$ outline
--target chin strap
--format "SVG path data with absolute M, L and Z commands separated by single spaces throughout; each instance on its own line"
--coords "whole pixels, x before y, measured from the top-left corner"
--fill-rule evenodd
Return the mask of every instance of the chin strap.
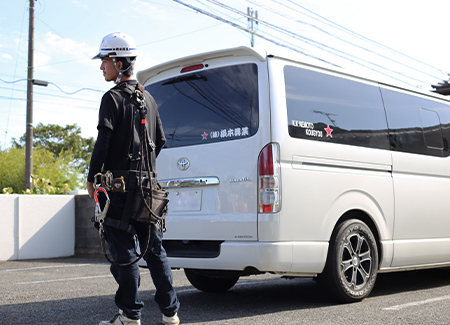
M 116 84 L 119 84 L 122 76 L 122 73 L 127 71 L 133 66 L 134 62 L 134 60 L 130 60 L 129 58 L 126 58 L 127 60 L 130 64 L 128 68 L 124 69 L 118 69 L 117 64 L 116 58 L 114 56 L 112 59 L 115 67 L 116 69 L 119 73 L 117 79 L 115 81 Z

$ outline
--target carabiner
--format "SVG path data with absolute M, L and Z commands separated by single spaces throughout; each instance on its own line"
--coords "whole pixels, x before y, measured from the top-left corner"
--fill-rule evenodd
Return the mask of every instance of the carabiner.
M 110 203 L 110 200 L 106 190 L 102 187 L 98 186 L 94 193 L 94 198 L 96 203 L 95 214 L 95 222 L 99 222 L 99 231 L 101 235 L 102 233 L 104 220 L 108 211 Z M 101 209 L 100 204 L 98 200 L 98 191 L 100 190 L 105 194 L 106 198 L 106 202 L 103 210 Z

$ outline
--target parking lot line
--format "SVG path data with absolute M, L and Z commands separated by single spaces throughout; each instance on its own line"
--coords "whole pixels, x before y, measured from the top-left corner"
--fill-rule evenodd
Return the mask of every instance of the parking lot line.
M 36 267 L 18 268 L 14 269 L 10 269 L 0 270 L 0 272 L 9 272 L 26 271 L 42 269 L 61 268 L 76 267 L 92 265 L 90 264 L 65 264 L 61 265 L 53 265 Z
M 65 278 L 56 279 L 44 280 L 33 281 L 25 282 L 21 282 L 15 283 L 19 285 L 36 284 L 45 283 L 56 282 L 69 281 L 82 280 L 91 279 L 112 277 L 109 273 L 108 275 L 90 276 L 85 277 Z
M 385 308 L 382 309 L 384 310 L 400 310 L 405 308 L 417 306 L 435 302 L 445 300 L 450 299 L 450 295 L 445 295 L 447 296 L 443 296 L 435 298 L 428 299 L 420 301 L 403 304 L 398 305 Z

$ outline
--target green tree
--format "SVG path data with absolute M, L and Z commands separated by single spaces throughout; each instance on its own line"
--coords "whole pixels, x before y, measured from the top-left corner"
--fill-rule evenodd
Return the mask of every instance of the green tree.
M 13 193 L 23 193 L 21 192 L 24 188 L 25 168 L 25 149 L 10 148 L 5 150 L 0 151 L 0 189 L 11 188 Z
M 43 194 L 64 194 L 79 187 L 80 181 L 83 176 L 73 164 L 73 154 L 69 151 L 61 153 L 57 159 L 53 153 L 39 146 L 33 151 L 33 182 L 34 188 L 32 193 Z M 0 150 L 0 187 L 3 193 L 23 193 L 25 173 L 25 148 L 12 147 L 5 150 Z
M 33 148 L 43 148 L 52 153 L 55 159 L 62 158 L 67 159 L 67 155 L 72 156 L 72 161 L 67 163 L 71 165 L 71 169 L 75 170 L 82 175 L 80 183 L 80 187 L 84 187 L 84 180 L 87 176 L 88 169 L 91 155 L 95 142 L 94 137 L 84 138 L 81 135 L 81 129 L 77 124 L 67 125 L 64 127 L 53 124 L 44 125 L 40 123 L 34 128 L 33 135 Z M 13 139 L 12 145 L 17 148 L 25 148 L 26 134 L 24 134 L 19 140 Z

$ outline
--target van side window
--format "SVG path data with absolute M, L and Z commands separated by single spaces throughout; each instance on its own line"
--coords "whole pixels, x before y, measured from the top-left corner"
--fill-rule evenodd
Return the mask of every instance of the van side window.
M 181 75 L 145 87 L 155 99 L 157 103 L 167 141 L 165 147 L 170 148 L 241 139 L 252 136 L 257 132 L 259 124 L 258 77 L 257 64 L 243 64 L 212 69 L 204 69 Z
M 297 138 L 383 149 L 389 149 L 389 145 L 386 116 L 378 87 L 369 85 L 338 77 L 290 66 L 285 66 L 284 70 L 286 90 L 286 99 L 289 136 Z
M 424 140 L 427 147 L 442 150 L 443 148 L 443 138 L 442 134 L 440 121 L 438 113 L 435 111 L 422 108 L 420 110 L 420 115 L 422 124 L 422 128 L 424 136 Z
M 390 141 L 392 150 L 397 151 L 442 157 L 449 155 L 448 140 L 450 137 L 449 126 L 450 120 L 449 107 L 439 102 L 386 89 L 381 89 L 383 100 L 385 105 L 389 128 Z

